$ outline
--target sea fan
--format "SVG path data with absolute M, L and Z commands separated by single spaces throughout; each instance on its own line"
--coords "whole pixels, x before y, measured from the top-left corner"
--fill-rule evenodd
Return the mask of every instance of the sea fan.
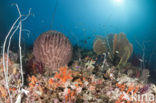
M 110 34 L 108 35 L 104 38 L 99 38 L 94 41 L 93 48 L 94 52 L 99 55 L 100 54 L 107 53 L 108 56 L 112 63 L 116 66 L 120 68 L 120 66 L 125 66 L 125 65 L 127 62 L 133 51 L 133 47 L 131 43 L 130 43 L 126 37 L 127 36 L 123 33 L 118 34 L 120 35 L 114 34 Z
M 99 55 L 107 51 L 106 42 L 105 40 L 99 38 L 94 41 L 93 49 L 95 53 Z
M 120 53 L 116 54 L 120 57 L 120 61 L 118 65 L 118 67 L 121 66 L 125 65 L 127 62 L 133 51 L 133 47 L 131 43 L 130 43 L 126 37 L 127 36 L 123 33 L 120 33 L 118 36 L 118 38 L 116 50 L 117 51 Z

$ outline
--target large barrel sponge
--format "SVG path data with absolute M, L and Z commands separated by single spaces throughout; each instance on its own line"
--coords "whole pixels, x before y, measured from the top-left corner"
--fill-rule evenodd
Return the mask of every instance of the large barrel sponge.
M 42 63 L 45 68 L 46 68 L 45 72 L 50 72 L 58 70 L 61 66 L 64 66 L 68 64 L 71 59 L 72 55 L 72 46 L 70 42 L 67 37 L 63 36 L 65 35 L 61 33 L 56 31 L 49 31 L 47 32 L 46 32 L 40 35 L 36 40 L 34 44 L 33 50 L 33 54 L 35 58 L 36 61 Z

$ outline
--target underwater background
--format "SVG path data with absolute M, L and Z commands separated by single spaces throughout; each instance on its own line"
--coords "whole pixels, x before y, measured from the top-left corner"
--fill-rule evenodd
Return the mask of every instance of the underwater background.
M 19 6 L 22 13 L 25 14 L 27 13 L 29 8 L 32 8 L 32 14 L 27 21 L 23 23 L 23 28 L 29 31 L 29 36 L 27 31 L 22 36 L 22 40 L 24 44 L 28 46 L 33 44 L 34 40 L 42 33 L 49 30 L 56 30 L 61 32 L 65 34 L 70 40 L 73 45 L 77 44 L 82 47 L 88 49 L 92 49 L 94 39 L 99 35 L 104 36 L 111 33 L 117 33 L 124 32 L 131 43 L 133 44 L 134 52 L 133 52 L 141 57 L 143 52 L 142 49 L 144 43 L 145 47 L 145 60 L 147 68 L 152 69 L 156 69 L 156 10 L 156 0 L 121 0 L 123 1 L 117 0 L 73 0 L 48 0 L 44 1 L 40 0 L 1 0 L 0 3 L 0 44 L 2 44 L 4 39 L 14 20 L 18 17 L 18 13 L 15 7 L 10 5 L 13 3 L 17 3 Z M 137 44 L 140 43 L 141 47 Z M 14 40 L 16 41 L 16 37 Z
M 156 23 L 156 0 L 43 0 L 0 0 L 0 103 L 80 103 L 130 103 L 134 102 L 141 103 L 156 103 Z

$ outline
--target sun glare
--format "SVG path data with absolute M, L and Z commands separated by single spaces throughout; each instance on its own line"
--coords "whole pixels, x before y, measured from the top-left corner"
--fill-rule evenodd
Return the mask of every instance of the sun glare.
M 115 2 L 122 3 L 122 0 L 115 0 L 117 1 Z
M 115 2 L 120 3 L 124 2 L 122 1 L 124 0 L 115 0 Z
M 116 5 L 121 5 L 119 6 L 123 5 L 124 1 L 125 0 L 113 0 Z

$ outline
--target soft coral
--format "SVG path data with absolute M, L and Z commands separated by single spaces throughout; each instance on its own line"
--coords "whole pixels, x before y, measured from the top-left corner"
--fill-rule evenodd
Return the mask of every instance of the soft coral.
M 54 77 L 58 79 L 63 83 L 64 83 L 68 80 L 72 80 L 72 74 L 70 70 L 67 70 L 67 67 L 61 67 L 59 71 L 59 74 L 57 71 Z

